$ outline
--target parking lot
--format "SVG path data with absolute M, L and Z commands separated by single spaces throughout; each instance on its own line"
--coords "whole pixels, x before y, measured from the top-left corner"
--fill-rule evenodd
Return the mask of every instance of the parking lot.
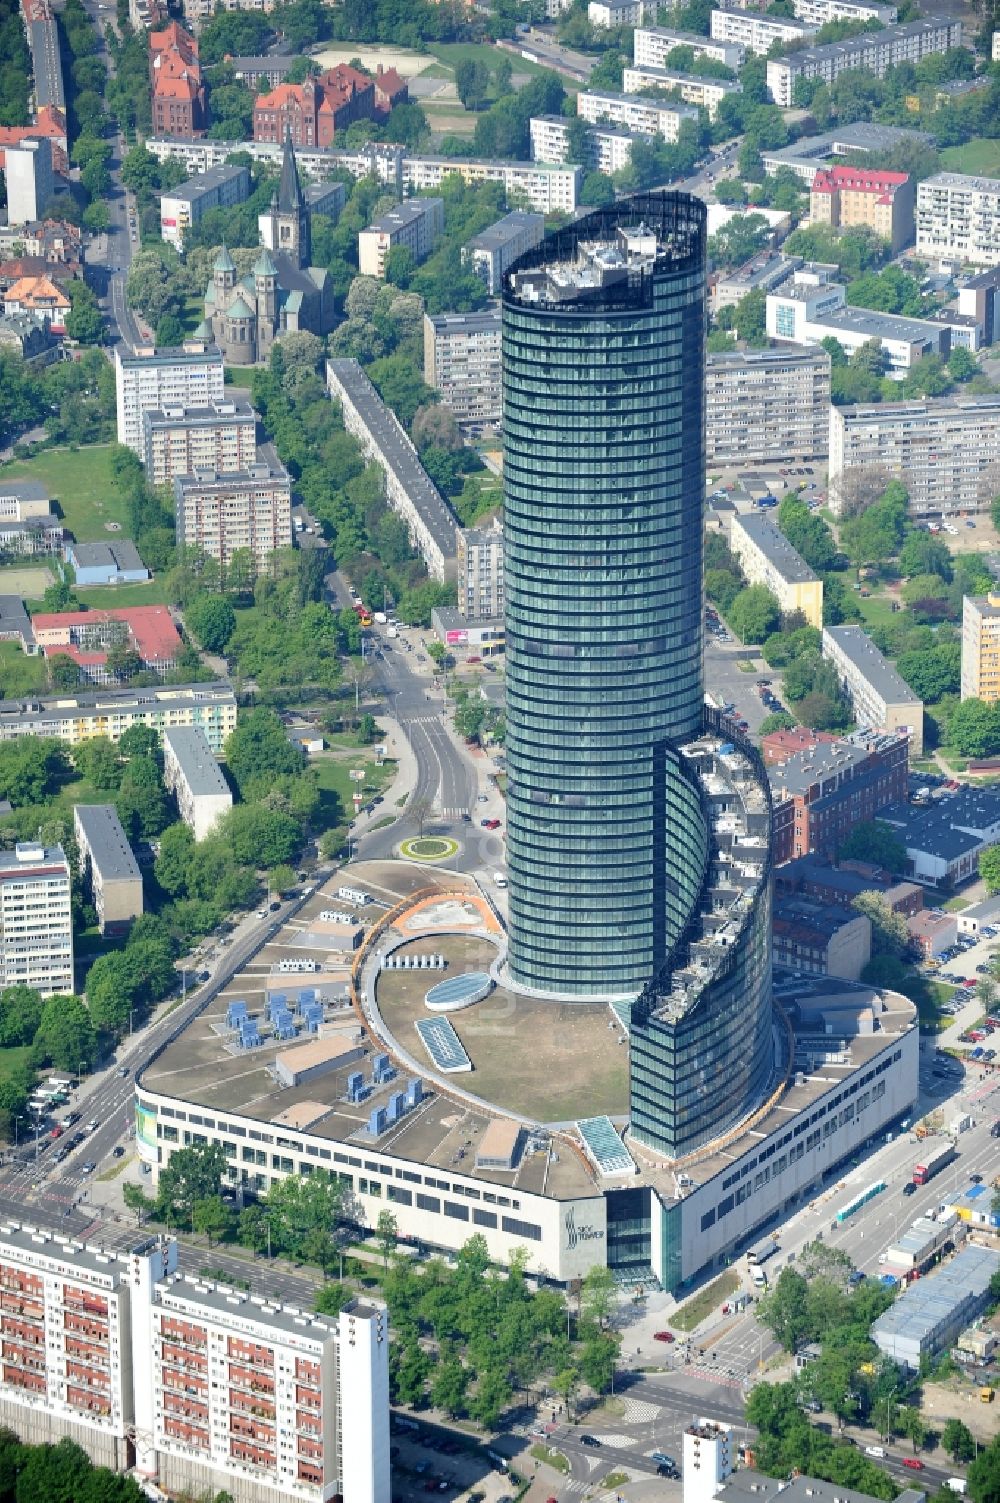
M 749 728 L 748 734 L 756 736 L 765 717 L 774 711 L 764 703 L 757 685 L 758 678 L 772 679 L 772 691 L 777 695 L 780 691 L 780 674 L 763 667 L 754 666 L 753 671 L 747 672 L 739 666 L 741 661 L 759 665 L 761 661 L 755 654 L 735 642 L 726 643 L 707 632 L 705 651 L 705 683 L 706 691 L 721 698 L 723 702 L 734 706 L 733 717 L 745 720 Z

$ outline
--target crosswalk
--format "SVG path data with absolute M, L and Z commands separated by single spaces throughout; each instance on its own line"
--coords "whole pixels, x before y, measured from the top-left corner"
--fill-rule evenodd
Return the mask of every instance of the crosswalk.
M 626 1398 L 624 1417 L 629 1424 L 644 1424 L 653 1422 L 658 1418 L 661 1407 L 646 1400 L 631 1398 Z
M 590 1485 L 588 1480 L 582 1479 L 572 1479 L 562 1484 L 561 1491 L 563 1495 L 572 1495 L 584 1493 Z

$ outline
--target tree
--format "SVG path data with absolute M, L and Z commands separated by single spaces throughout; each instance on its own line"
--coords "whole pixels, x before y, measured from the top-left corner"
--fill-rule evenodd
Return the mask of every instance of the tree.
M 65 324 L 68 337 L 84 344 L 95 344 L 101 341 L 103 333 L 103 322 L 99 304 L 95 294 L 84 282 L 75 280 L 67 283 L 67 292 L 71 305 Z
M 46 797 L 56 791 L 57 779 L 66 767 L 65 755 L 57 742 L 31 735 L 9 742 L 0 744 L 0 797 L 5 797 L 16 807 L 43 803 Z
M 376 1239 L 383 1256 L 383 1266 L 387 1271 L 389 1258 L 395 1252 L 398 1233 L 398 1224 L 394 1214 L 384 1209 L 379 1215 L 376 1227 Z
M 186 610 L 185 621 L 205 651 L 216 653 L 222 652 L 232 636 L 236 623 L 236 616 L 230 601 L 218 596 L 206 596 L 194 601 Z
M 66 653 L 57 653 L 47 660 L 47 668 L 49 680 L 52 687 L 57 690 L 70 690 L 76 687 L 80 682 L 80 669 L 77 663 Z
M 443 1411 L 452 1418 L 464 1413 L 466 1390 L 469 1380 L 469 1374 L 455 1354 L 450 1355 L 438 1363 L 431 1386 L 431 1401 L 435 1407 Z
M 601 1330 L 608 1323 L 617 1303 L 616 1285 L 613 1274 L 606 1266 L 595 1265 L 583 1278 L 581 1289 L 581 1313 L 584 1319 Z
M 951 1417 L 944 1425 L 941 1438 L 943 1448 L 957 1464 L 972 1461 L 976 1449 L 973 1435 L 967 1426 L 960 1420 Z
M 129 761 L 137 757 L 153 759 L 159 754 L 160 742 L 157 732 L 150 727 L 142 725 L 134 725 L 124 732 L 118 743 L 118 749 L 121 756 Z
M 395 1396 L 398 1403 L 414 1407 L 423 1401 L 426 1383 L 432 1367 L 431 1358 L 421 1347 L 415 1333 L 413 1336 L 397 1343 L 398 1351 L 394 1368 L 395 1384 Z
M 148 1198 L 140 1185 L 128 1182 L 122 1185 L 123 1200 L 126 1208 L 136 1213 L 137 1219 L 137 1224 L 141 1224 L 143 1215 L 152 1211 L 154 1203 Z
M 462 104 L 467 110 L 478 111 L 485 105 L 491 77 L 489 68 L 481 61 L 466 58 L 458 62 L 455 69 L 455 86 Z
M 476 1392 L 469 1406 L 470 1412 L 482 1428 L 492 1430 L 496 1428 L 503 1412 L 513 1397 L 511 1386 L 503 1372 L 496 1368 L 488 1368 L 480 1377 Z
M 891 827 L 883 821 L 863 821 L 855 827 L 837 852 L 837 860 L 859 860 L 882 868 L 893 874 L 904 872 L 906 867 L 906 849 Z
M 859 894 L 851 904 L 853 909 L 869 919 L 872 931 L 872 954 L 900 957 L 910 949 L 910 937 L 905 918 L 890 908 L 883 895 L 877 891 L 866 891 Z
M 760 643 L 776 628 L 780 619 L 780 607 L 772 592 L 762 585 L 752 585 L 739 592 L 730 607 L 727 619 L 734 632 L 743 642 Z
M 969 1467 L 967 1475 L 968 1493 L 975 1503 L 1000 1503 L 1000 1439 L 994 1438 L 989 1447 L 981 1449 L 977 1457 Z
M 758 1319 L 771 1330 L 775 1337 L 787 1352 L 795 1351 L 810 1330 L 811 1324 L 807 1309 L 807 1295 L 808 1285 L 805 1278 L 795 1270 L 785 1268 L 778 1277 L 772 1290 L 761 1298 L 758 1304 Z
M 287 864 L 296 858 L 301 846 L 302 834 L 299 824 L 288 814 L 260 805 L 237 805 L 225 814 L 218 826 L 218 836 L 228 844 L 236 863 L 253 868 L 269 868 Z
M 232 1227 L 234 1222 L 234 1215 L 227 1207 L 219 1194 L 194 1201 L 192 1212 L 192 1227 L 194 1232 L 204 1234 L 207 1238 L 210 1247 L 214 1239 L 221 1240 Z
M 245 797 L 257 779 L 268 783 L 274 774 L 296 774 L 302 771 L 302 752 L 289 741 L 284 725 L 275 711 L 259 707 L 241 718 L 236 729 L 227 740 L 225 750 L 227 766 Z
M 764 736 L 776 731 L 793 729 L 797 723 L 794 717 L 786 712 L 779 712 L 767 715 L 761 724 L 759 734 Z
M 218 1197 L 221 1183 L 226 1172 L 226 1154 L 220 1143 L 203 1143 L 175 1150 L 160 1171 L 155 1204 L 156 1214 L 170 1225 L 189 1222 L 198 1203 Z
M 974 758 L 994 755 L 1000 748 L 1000 705 L 988 704 L 978 698 L 969 698 L 961 701 L 955 708 L 949 720 L 949 740 L 960 755 Z
M 77 996 L 55 994 L 45 1001 L 33 1046 L 32 1056 L 39 1064 L 50 1063 L 59 1069 L 74 1073 L 81 1069 L 88 1070 L 92 1067 L 96 1052 L 96 1043 L 94 1027 L 88 1010 Z
M 979 873 L 985 884 L 990 894 L 1000 891 L 1000 845 L 995 845 L 987 848 L 980 853 L 978 863 Z
M 108 737 L 98 736 L 83 741 L 74 747 L 71 754 L 76 771 L 95 788 L 101 790 L 113 790 L 119 786 L 123 772 L 123 768 L 117 749 Z

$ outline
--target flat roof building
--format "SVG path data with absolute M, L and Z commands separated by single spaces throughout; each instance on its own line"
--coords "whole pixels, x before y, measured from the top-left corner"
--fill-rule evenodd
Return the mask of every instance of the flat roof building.
M 871 957 L 871 923 L 867 917 L 852 910 L 803 895 L 777 893 L 774 898 L 772 936 L 772 951 L 774 963 L 796 972 L 812 975 L 827 975 L 857 981 Z
M 245 469 L 222 473 L 209 469 L 197 469 L 192 473 L 175 476 L 173 482 L 177 543 L 198 549 L 228 567 L 236 550 L 248 550 L 260 566 L 278 549 L 292 545 L 291 478 L 270 444 L 258 448 L 254 459 Z
M 59 844 L 49 848 L 37 842 L 19 842 L 12 851 L 0 852 L 0 990 L 19 985 L 30 986 L 45 996 L 56 994 L 72 994 L 75 990 L 70 866 L 67 857 Z
M 784 615 L 799 610 L 810 626 L 822 628 L 823 583 L 772 521 L 759 512 L 733 516 L 730 537 L 730 546 L 750 584 L 762 584 L 774 594 Z
M 777 349 L 709 353 L 706 364 L 706 457 L 709 465 L 746 464 L 783 464 L 789 460 L 806 461 L 826 458 L 829 436 L 831 365 L 826 349 Z
M 988 787 L 964 787 L 956 793 L 935 800 L 929 805 L 898 804 L 885 808 L 878 817 L 890 825 L 906 848 L 909 877 L 928 885 L 958 885 L 977 873 L 979 853 L 988 846 L 1000 842 L 1000 795 L 995 788 Z
M 23 601 L 19 596 L 3 595 L 0 599 L 0 641 L 16 641 L 26 655 L 35 655 L 38 651 L 31 623 Z
M 801 275 L 766 297 L 766 329 L 769 338 L 809 346 L 817 345 L 827 338 L 835 338 L 849 357 L 872 339 L 880 342 L 885 360 L 887 376 L 902 381 L 918 360 L 929 354 L 948 355 L 951 345 L 950 330 L 946 325 L 934 321 L 878 312 L 846 304 L 846 289 L 843 284 L 813 275 Z
M 910 1371 L 919 1371 L 923 1357 L 932 1358 L 953 1343 L 956 1336 L 985 1308 L 990 1296 L 990 1280 L 1000 1268 L 1000 1252 L 990 1247 L 969 1245 L 927 1277 L 911 1284 L 871 1326 L 870 1336 L 883 1354 Z
M 204 408 L 209 402 L 224 399 L 224 372 L 222 351 L 216 346 L 193 340 L 181 347 L 141 346 L 133 353 L 123 344 L 115 347 L 117 439 L 142 458 L 144 453 L 143 415 L 148 411 L 177 406 Z
M 74 542 L 66 543 L 65 560 L 73 566 L 76 584 L 81 586 L 141 583 L 149 580 L 149 573 L 134 543 L 129 539 L 120 539 L 113 542 L 84 543 Z
M 756 12 L 721 7 L 711 10 L 710 34 L 713 39 L 741 44 L 750 53 L 765 57 L 776 43 L 797 45 L 815 35 L 817 26 L 798 19 L 765 15 Z
M 245 398 L 223 398 L 199 407 L 178 405 L 149 410 L 143 414 L 143 457 L 149 480 L 154 484 L 163 484 L 199 470 L 212 470 L 218 473 L 247 471 L 256 459 L 256 412 Z
M 508 267 L 522 254 L 539 243 L 544 235 L 544 215 L 536 212 L 514 210 L 472 238 L 463 249 L 462 258 L 482 279 L 491 297 L 499 295 L 501 280 Z
M 722 63 L 735 71 L 741 67 L 746 58 L 746 48 L 740 44 L 710 39 L 697 33 L 659 27 L 636 28 L 633 37 L 633 61 L 635 65 L 648 65 L 663 67 L 670 52 L 681 46 L 691 48 L 695 57 L 706 57 Z
M 192 831 L 196 841 L 201 841 L 213 832 L 217 823 L 232 807 L 232 792 L 210 747 L 204 731 L 198 726 L 166 727 L 163 733 L 164 784 L 175 796 L 180 816 Z
M 178 685 L 138 689 L 109 689 L 61 694 L 32 700 L 0 701 L 0 742 L 28 735 L 50 737 L 71 746 L 95 736 L 104 736 L 116 743 L 132 725 L 145 725 L 160 733 L 170 725 L 201 725 L 214 751 L 221 750 L 227 737 L 236 728 L 236 702 L 232 687 L 226 680 L 188 686 Z
M 991 704 L 1000 702 L 1000 592 L 983 597 L 963 597 L 961 676 L 961 699 L 976 698 Z
M 591 123 L 606 122 L 633 132 L 660 137 L 668 142 L 675 142 L 685 120 L 696 124 L 699 118 L 697 109 L 690 105 L 662 101 L 636 94 L 582 90 L 577 95 L 577 112 L 579 117 Z
M 843 688 L 851 700 L 858 725 L 875 729 L 903 731 L 909 734 L 911 755 L 920 755 L 923 748 L 923 703 L 886 660 L 867 634 L 858 625 L 824 627 L 822 655 L 834 665 Z
M 447 313 L 424 316 L 424 378 L 427 384 L 440 392 L 443 405 L 453 413 L 457 422 L 475 431 L 499 425 L 501 416 L 501 336 L 500 313 L 496 307 L 468 313 Z
M 856 825 L 878 817 L 881 810 L 906 798 L 909 742 L 906 733 L 892 732 L 881 734 L 868 731 L 841 738 L 827 737 L 768 765 L 774 803 L 773 855 L 776 863 L 815 853 L 833 859 Z
M 141 874 L 114 805 L 77 805 L 74 809 L 74 832 L 80 855 L 81 872 L 98 915 L 100 933 L 108 935 L 122 934 L 143 911 L 143 890 Z
M 925 179 L 918 185 L 916 207 L 916 248 L 918 253 L 937 258 L 953 257 L 978 266 L 1000 266 L 1000 180 L 945 171 Z
M 653 88 L 678 91 L 685 103 L 705 108 L 711 123 L 716 120 L 720 103 L 726 98 L 742 92 L 742 85 L 736 80 L 719 79 L 657 67 L 633 65 L 624 69 L 622 86 L 624 93 L 641 95 Z
M 327 387 L 332 399 L 341 403 L 346 430 L 359 441 L 369 460 L 373 460 L 383 470 L 387 503 L 406 523 L 413 546 L 421 554 L 430 574 L 441 582 L 455 577 L 456 518 L 422 466 L 414 446 L 393 413 L 385 405 L 356 360 L 340 358 L 326 361 Z
M 841 487 L 854 471 L 877 468 L 906 483 L 911 515 L 947 513 L 958 507 L 964 511 L 987 511 L 997 490 L 996 474 L 1000 461 L 1000 395 L 984 394 L 892 403 L 831 407 L 829 418 L 829 483 L 832 509 L 838 510 Z
M 429 255 L 444 229 L 444 200 L 436 197 L 419 197 L 401 201 L 358 235 L 359 268 L 362 275 L 385 278 L 388 255 L 395 249 L 409 249 L 415 263 Z
M 502 528 L 497 520 L 492 527 L 464 528 L 457 531 L 457 588 L 458 610 L 468 621 L 475 622 L 502 619 L 505 608 L 504 575 L 504 542 Z
M 723 1503 L 775 1503 L 780 1493 L 781 1503 L 874 1503 L 872 1496 L 846 1486 L 840 1482 L 832 1483 L 796 1473 L 789 1479 L 771 1477 L 750 1468 L 741 1468 L 730 1476 L 716 1496 Z M 925 1503 L 926 1491 L 914 1488 L 905 1488 L 897 1495 L 896 1503 Z
M 789 146 L 761 151 L 766 173 L 774 174 L 786 166 L 811 187 L 818 168 L 850 153 L 884 152 L 904 143 L 929 145 L 933 139 L 925 132 L 870 122 L 852 122 L 841 124 L 825 133 L 801 139 Z
M 937 16 L 885 28 L 820 47 L 802 49 L 782 58 L 768 60 L 766 74 L 767 86 L 775 103 L 786 109 L 794 104 L 794 92 L 796 80 L 817 78 L 830 84 L 846 70 L 863 70 L 881 78 L 892 67 L 907 63 L 915 63 L 927 56 L 962 46 L 962 21 L 949 17 Z
M 161 238 L 179 251 L 183 251 L 185 232 L 199 223 L 206 213 L 213 209 L 230 207 L 245 202 L 250 192 L 250 174 L 245 166 L 228 164 L 208 169 L 161 196 L 160 203 Z

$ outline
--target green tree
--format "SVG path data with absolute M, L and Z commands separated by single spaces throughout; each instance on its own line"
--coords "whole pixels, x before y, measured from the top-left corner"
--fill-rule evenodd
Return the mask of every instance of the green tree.
M 986 703 L 978 698 L 968 698 L 960 702 L 952 712 L 949 723 L 949 740 L 960 755 L 974 758 L 994 755 L 1000 748 L 1000 706 Z
M 83 282 L 73 280 L 66 285 L 71 306 L 65 324 L 67 336 L 83 344 L 95 344 L 101 342 L 103 334 L 103 322 L 99 304 L 93 290 Z
M 97 790 L 113 790 L 119 786 L 123 771 L 123 767 L 117 749 L 108 737 L 98 736 L 83 741 L 74 747 L 71 754 L 76 771 Z
M 964 1463 L 972 1460 L 976 1449 L 973 1434 L 961 1420 L 950 1418 L 944 1425 L 941 1438 L 943 1448 L 955 1463 Z
M 222 1240 L 234 1225 L 234 1215 L 225 1204 L 219 1194 L 195 1201 L 192 1210 L 192 1227 L 194 1232 L 205 1235 L 210 1247 L 214 1240 Z
M 177 1149 L 171 1155 L 168 1161 L 160 1170 L 155 1204 L 157 1216 L 171 1225 L 190 1223 L 195 1207 L 200 1203 L 218 1197 L 227 1166 L 225 1151 L 220 1143 L 205 1143 Z
M 758 1318 L 771 1332 L 786 1351 L 794 1352 L 811 1330 L 811 1322 L 807 1308 L 808 1283 L 796 1270 L 783 1269 L 771 1290 L 759 1300 L 757 1310 Z
M 275 711 L 259 707 L 240 718 L 236 729 L 227 740 L 225 751 L 227 766 L 245 797 L 257 779 L 269 784 L 273 775 L 286 773 L 297 774 L 302 771 L 302 754 L 289 740 L 284 725 Z
M 222 652 L 232 636 L 236 623 L 236 616 L 232 606 L 225 598 L 217 596 L 206 596 L 193 602 L 185 614 L 186 623 L 205 650 L 214 653 Z
M 1000 845 L 994 845 L 983 850 L 980 854 L 978 860 L 979 874 L 991 894 L 1000 891 Z
M 247 867 L 268 868 L 287 864 L 298 856 L 302 838 L 300 826 L 290 815 L 261 805 L 237 805 L 218 822 L 218 836 L 227 843 L 236 862 Z
M 479 60 L 464 58 L 458 62 L 455 68 L 455 86 L 462 104 L 467 110 L 480 111 L 485 105 L 490 85 L 491 77 L 489 68 Z
M 413 1407 L 419 1406 L 424 1397 L 427 1380 L 432 1368 L 431 1358 L 421 1347 L 415 1334 L 397 1343 L 394 1368 L 396 1402 Z
M 751 585 L 738 593 L 728 611 L 727 619 L 734 632 L 745 643 L 760 643 L 775 629 L 780 619 L 780 608 L 775 597 L 764 585 Z
M 32 1057 L 39 1064 L 49 1063 L 61 1070 L 75 1073 L 81 1068 L 88 1070 L 92 1068 L 96 1051 L 95 1030 L 88 1010 L 77 996 L 55 994 L 45 1001 L 33 1046 Z
M 882 893 L 875 891 L 867 891 L 859 894 L 851 904 L 853 909 L 870 920 L 872 932 L 872 955 L 891 955 L 899 958 L 910 949 L 910 937 L 905 918 L 890 908 Z
M 981 1449 L 977 1457 L 970 1465 L 967 1473 L 968 1493 L 975 1503 L 1000 1503 L 1000 1437 L 995 1437 L 990 1445 Z
M 480 1375 L 476 1391 L 469 1406 L 469 1411 L 483 1429 L 495 1430 L 503 1413 L 512 1400 L 513 1394 L 510 1383 L 504 1373 L 497 1368 L 491 1367 Z
M 609 1322 L 617 1304 L 617 1290 L 613 1274 L 606 1266 L 594 1266 L 583 1278 L 580 1297 L 581 1316 L 599 1330 L 603 1329 Z
M 432 1404 L 453 1419 L 466 1411 L 466 1391 L 470 1375 L 456 1355 L 450 1354 L 439 1362 L 435 1370 L 430 1392 Z
M 889 825 L 882 821 L 863 821 L 856 826 L 837 852 L 837 858 L 841 861 L 851 859 L 870 863 L 883 868 L 893 874 L 904 872 L 906 867 L 906 848 Z
M 797 723 L 794 717 L 786 712 L 779 712 L 767 715 L 761 724 L 759 733 L 762 737 L 772 732 L 789 729 L 793 729 Z
M 388 1269 L 389 1258 L 395 1252 L 398 1234 L 398 1224 L 394 1214 L 384 1209 L 379 1215 L 376 1227 L 376 1240 L 382 1253 L 384 1270 Z

